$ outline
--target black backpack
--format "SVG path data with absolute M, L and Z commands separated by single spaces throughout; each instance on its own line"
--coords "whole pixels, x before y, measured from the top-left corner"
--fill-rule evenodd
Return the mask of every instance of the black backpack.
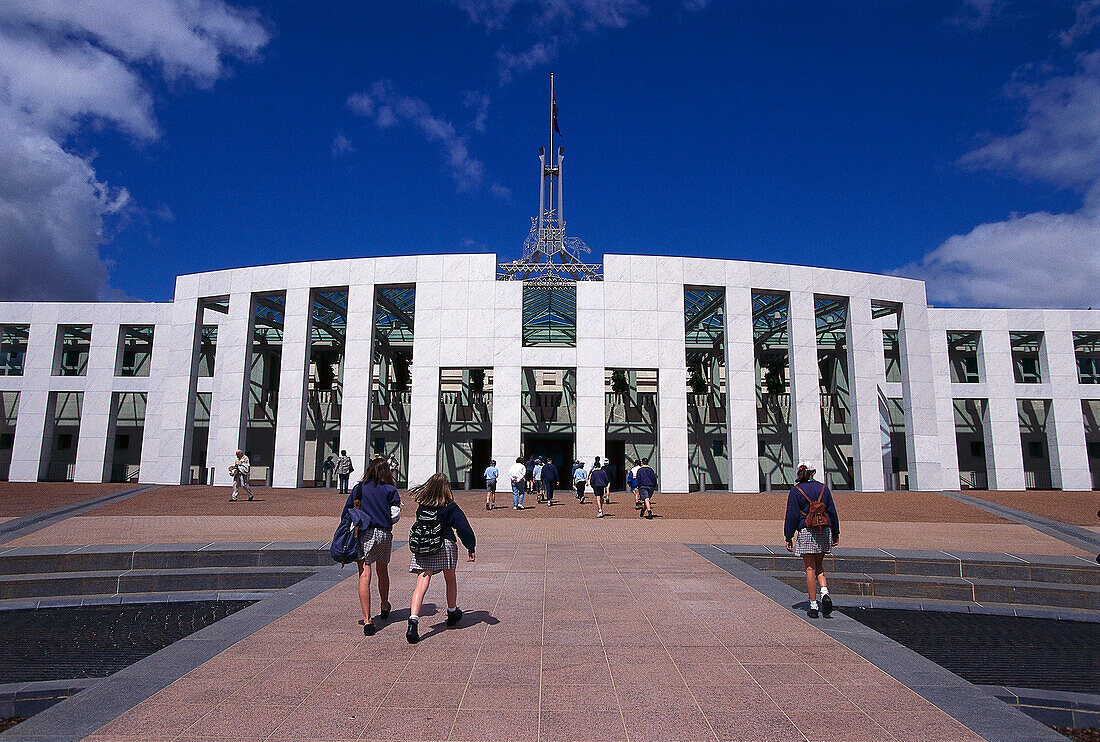
M 417 510 L 417 517 L 410 529 L 408 545 L 410 550 L 414 555 L 423 556 L 438 553 L 443 547 L 443 527 L 438 518 L 439 509 L 421 508 Z

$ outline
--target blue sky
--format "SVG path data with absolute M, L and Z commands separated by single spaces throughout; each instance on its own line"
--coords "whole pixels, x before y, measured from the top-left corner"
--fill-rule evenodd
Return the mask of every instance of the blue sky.
M 0 145 L 0 239 L 0 299 L 119 297 L 168 301 L 177 274 L 264 263 L 412 253 L 474 251 L 517 257 L 537 206 L 537 149 L 547 144 L 548 76 L 555 71 L 565 154 L 565 209 L 569 233 L 585 239 L 595 253 L 646 253 L 722 257 L 901 273 L 927 279 L 934 304 L 1088 306 L 1100 279 L 1100 1 L 742 2 L 704 0 L 372 0 L 368 2 L 158 2 L 147 12 L 113 0 L 14 0 L 0 15 L 0 125 L 17 145 Z M 81 84 L 56 85 L 57 69 L 89 69 L 89 59 L 101 62 Z

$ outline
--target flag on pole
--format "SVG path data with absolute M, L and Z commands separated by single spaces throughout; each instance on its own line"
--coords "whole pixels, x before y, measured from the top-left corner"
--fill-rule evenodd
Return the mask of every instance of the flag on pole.
M 560 130 L 558 126 L 558 107 L 556 103 L 556 95 L 552 99 L 552 123 L 554 132 L 561 136 Z

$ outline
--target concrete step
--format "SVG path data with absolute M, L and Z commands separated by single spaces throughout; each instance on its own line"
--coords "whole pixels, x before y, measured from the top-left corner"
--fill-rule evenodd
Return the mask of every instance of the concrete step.
M 255 543 L 111 545 L 103 546 L 15 547 L 0 551 L 0 575 L 113 571 L 140 569 L 190 569 L 212 567 L 257 567 L 302 566 L 320 567 L 333 565 L 327 542 L 283 543 Z
M 875 575 L 915 576 L 1064 584 L 1069 585 L 1100 586 L 1100 567 L 1093 561 L 1078 557 L 1057 557 L 1053 556 L 904 550 L 837 548 L 834 554 L 826 555 L 824 565 L 827 572 L 860 573 Z M 802 559 L 781 549 L 765 547 L 719 547 L 758 570 L 803 573 L 804 569 Z
M 963 601 L 984 604 L 1025 605 L 1094 610 L 1100 608 L 1100 586 L 1066 583 L 952 577 L 936 575 L 906 575 L 842 571 L 827 573 L 830 591 L 839 596 L 889 597 L 918 600 Z M 805 590 L 804 571 L 780 570 L 763 570 L 769 575 L 799 590 Z
M 186 569 L 155 569 L 99 570 L 72 572 L 31 573 L 15 575 L 0 575 L 0 600 L 9 600 L 66 596 L 111 595 L 135 593 L 173 593 L 185 591 L 257 591 L 281 589 L 290 586 L 316 573 L 316 568 L 279 566 L 275 567 L 201 567 Z

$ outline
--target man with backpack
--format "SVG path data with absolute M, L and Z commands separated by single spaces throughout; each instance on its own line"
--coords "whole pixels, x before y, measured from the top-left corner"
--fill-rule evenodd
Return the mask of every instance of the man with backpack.
M 823 563 L 823 555 L 839 544 L 839 521 L 832 494 L 827 486 L 813 479 L 816 469 L 809 461 L 803 461 L 798 466 L 795 486 L 789 491 L 784 526 L 784 533 L 787 550 L 801 556 L 804 562 L 809 603 L 807 614 L 810 618 L 818 618 L 819 611 L 828 618 L 834 607 L 828 590 Z
M 346 450 L 341 450 L 340 455 L 335 462 L 335 471 L 338 477 L 338 482 L 339 486 L 338 490 L 340 494 L 349 494 L 349 478 L 354 468 L 351 458 L 347 454 Z
M 640 464 L 634 472 L 634 478 L 638 498 L 643 506 L 639 516 L 648 519 L 652 519 L 651 499 L 658 486 L 657 476 L 654 471 L 648 464 L 648 458 L 643 457 Z

